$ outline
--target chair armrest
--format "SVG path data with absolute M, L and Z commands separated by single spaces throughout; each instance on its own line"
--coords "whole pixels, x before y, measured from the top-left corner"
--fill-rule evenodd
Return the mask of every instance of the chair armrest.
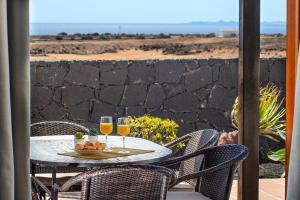
M 173 148 L 181 142 L 185 142 L 190 139 L 190 135 L 188 134 L 184 136 L 183 136 L 168 143 L 163 146 L 171 149 Z
M 179 162 L 184 161 L 189 159 L 200 155 L 204 155 L 204 157 L 206 153 L 208 153 L 216 147 L 207 147 L 209 148 L 200 149 L 189 154 L 172 158 L 169 159 L 158 163 L 160 165 L 165 166 L 169 166 L 175 164 Z M 234 157 L 228 161 L 225 162 L 214 167 L 221 166 L 222 166 L 229 163 L 235 162 L 238 158 L 239 157 Z M 248 152 L 245 153 L 248 154 Z
M 243 160 L 247 157 L 248 153 L 248 151 L 246 151 L 224 162 L 211 167 L 201 171 L 185 175 L 177 178 L 176 183 L 171 184 L 169 188 L 183 181 L 185 181 L 193 179 L 198 178 L 204 175 L 210 174 L 228 167 L 238 167 L 233 165 L 239 165 L 239 161 Z M 181 156 L 172 160 L 168 161 L 165 162 L 166 165 L 175 164 L 172 162 L 177 162 L 192 158 L 193 157 L 201 155 L 204 155 L 204 160 L 206 155 L 206 154 L 210 152 L 212 150 L 216 148 L 217 147 L 209 147 L 211 148 L 202 149 L 194 152 L 185 156 Z
M 200 178 L 202 176 L 216 172 L 228 167 L 230 167 L 232 165 L 232 161 L 229 161 L 222 163 L 218 165 L 212 167 L 201 171 L 189 174 L 179 177 L 177 177 L 176 182 L 171 184 L 170 184 L 169 188 L 171 188 L 175 185 L 176 185 L 181 182 L 193 179 Z
M 75 176 L 66 181 L 62 186 L 57 189 L 61 192 L 65 192 L 69 190 L 71 186 L 72 186 L 83 181 L 85 178 L 90 172 L 86 172 L 88 173 L 82 173 Z
M 173 165 L 182 161 L 184 161 L 189 159 L 206 153 L 206 152 L 210 150 L 210 148 L 205 148 L 207 149 L 203 148 L 205 149 L 200 149 L 189 154 L 184 155 L 176 157 L 172 157 L 168 159 L 158 163 L 158 165 L 167 166 Z
M 168 166 L 172 165 L 177 163 L 188 159 L 199 155 L 201 154 L 205 154 L 205 152 L 208 152 L 204 149 L 209 149 L 213 146 L 210 145 L 213 145 L 217 142 L 210 143 L 212 142 L 209 142 L 202 146 L 201 149 L 200 149 L 189 154 L 176 157 L 172 157 L 166 160 L 159 163 L 158 163 L 159 165 Z M 186 135 L 186 137 L 184 136 L 178 139 L 166 144 L 165 146 L 168 147 L 167 145 L 171 145 L 170 146 L 178 144 L 180 142 L 187 141 L 185 140 L 189 139 L 189 135 Z

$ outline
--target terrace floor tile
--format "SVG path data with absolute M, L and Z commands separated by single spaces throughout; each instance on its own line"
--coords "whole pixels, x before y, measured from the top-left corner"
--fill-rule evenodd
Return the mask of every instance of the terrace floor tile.
M 259 193 L 259 199 L 264 200 L 283 200 L 285 195 L 285 179 L 281 178 L 279 179 L 260 179 L 259 184 L 260 184 Z M 72 200 L 79 199 L 80 192 L 73 192 L 71 193 L 63 193 L 58 196 L 60 196 L 64 198 L 59 198 L 59 200 Z M 231 200 L 237 200 L 237 180 L 234 180 L 231 194 L 230 199 Z

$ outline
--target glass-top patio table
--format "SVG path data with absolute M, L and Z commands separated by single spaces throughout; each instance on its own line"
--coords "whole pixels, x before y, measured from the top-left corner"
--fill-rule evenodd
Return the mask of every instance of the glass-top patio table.
M 71 151 L 74 147 L 74 135 L 64 135 L 62 136 L 39 136 L 30 138 L 30 157 L 32 172 L 32 177 L 33 181 L 41 187 L 50 195 L 52 200 L 57 199 L 56 187 L 56 167 L 60 166 L 69 167 L 67 166 L 78 167 L 96 167 L 111 166 L 121 164 L 147 164 L 156 163 L 165 159 L 171 155 L 172 151 L 167 148 L 145 139 L 130 137 L 126 137 L 126 148 L 130 148 L 148 150 L 152 150 L 153 152 L 143 154 L 118 157 L 97 160 L 93 159 L 87 159 L 71 157 L 69 156 L 59 155 L 57 154 L 66 151 Z M 35 169 L 34 171 L 36 165 L 50 167 L 53 169 L 52 174 L 52 191 L 49 191 L 35 176 Z M 122 147 L 122 136 L 109 136 L 108 145 L 112 147 Z M 99 136 L 99 139 L 104 141 L 104 136 Z

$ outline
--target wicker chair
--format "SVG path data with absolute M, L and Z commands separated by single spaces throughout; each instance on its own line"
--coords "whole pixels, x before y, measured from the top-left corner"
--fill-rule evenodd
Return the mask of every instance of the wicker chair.
M 205 130 L 196 131 L 188 134 L 173 141 L 169 143 L 165 144 L 165 147 L 173 149 L 176 148 L 177 145 L 182 142 L 186 143 L 186 147 L 183 156 L 187 155 L 201 149 L 209 147 L 216 145 L 219 137 L 219 133 L 215 130 L 211 129 L 203 129 Z M 177 163 L 179 162 L 175 162 L 173 163 L 180 164 L 179 171 L 179 177 L 182 176 L 192 173 L 197 172 L 201 165 L 203 156 L 199 156 L 186 160 L 181 161 L 183 162 Z M 188 180 L 187 182 L 194 188 L 195 188 L 197 181 L 198 180 Z M 173 157 L 169 158 L 170 160 L 174 159 L 176 161 L 177 157 Z
M 86 133 L 89 131 L 88 128 L 85 127 L 81 125 L 69 122 L 61 121 L 46 121 L 44 122 L 40 122 L 32 124 L 31 125 L 31 136 L 41 136 L 60 135 L 72 135 L 78 131 L 80 131 Z
M 123 165 L 125 166 L 109 167 L 80 174 L 72 178 L 61 186 L 60 192 L 67 192 L 73 184 L 81 183 L 82 187 L 81 194 L 81 200 L 121 200 L 125 199 L 132 200 L 139 200 L 143 199 L 152 200 L 162 200 L 166 199 L 166 195 L 169 183 L 175 180 L 175 174 L 173 170 L 163 167 L 148 165 Z
M 31 196 L 32 198 L 30 199 L 35 200 L 40 200 L 42 199 L 40 195 L 39 188 L 36 183 L 32 180 L 31 181 Z
M 41 200 L 38 193 L 36 192 L 34 188 L 32 188 L 31 191 L 31 199 L 34 200 Z
M 174 164 L 174 162 L 179 162 L 202 155 L 204 156 L 203 163 L 200 169 L 196 172 L 179 177 L 174 183 L 170 184 L 170 188 L 179 183 L 185 181 L 192 179 L 198 179 L 196 190 L 195 192 L 169 192 L 168 195 L 167 200 L 177 200 L 181 199 L 190 200 L 229 200 L 230 193 L 234 175 L 234 173 L 240 163 L 246 158 L 248 154 L 248 150 L 245 146 L 241 145 L 224 145 L 220 146 L 212 147 L 205 149 L 199 150 L 190 154 L 181 157 L 176 160 L 168 161 L 164 162 L 165 166 Z
M 78 131 L 80 131 L 86 133 L 90 130 L 87 128 L 81 125 L 69 122 L 61 121 L 46 121 L 44 122 L 40 122 L 32 124 L 31 125 L 31 136 L 41 136 L 62 135 L 72 135 Z M 68 167 L 58 167 L 56 170 L 57 173 L 73 173 L 86 171 L 86 168 Z M 34 168 L 34 172 L 37 173 L 50 173 L 52 172 L 52 168 L 47 167 L 35 166 Z M 39 177 L 39 178 L 45 185 L 50 186 L 51 184 L 51 178 L 49 177 Z M 65 176 L 67 177 L 62 177 L 57 179 L 58 182 L 62 183 L 69 179 L 69 177 Z
M 36 188 L 31 188 L 31 199 L 34 200 L 40 200 L 40 199 L 38 192 L 34 189 Z

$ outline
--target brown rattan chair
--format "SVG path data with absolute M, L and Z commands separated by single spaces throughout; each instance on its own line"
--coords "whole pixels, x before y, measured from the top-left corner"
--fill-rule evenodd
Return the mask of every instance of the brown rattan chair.
M 40 122 L 31 124 L 31 136 L 42 136 L 61 135 L 73 135 L 78 131 L 80 131 L 86 133 L 89 131 L 88 128 L 85 127 L 81 125 L 69 122 L 63 121 L 43 121 L 45 122 Z
M 61 121 L 43 121 L 45 122 L 40 122 L 32 124 L 31 125 L 31 136 L 41 136 L 62 135 L 72 135 L 79 131 L 82 132 L 87 133 L 89 130 L 85 127 L 81 125 L 69 122 Z M 86 171 L 86 168 L 70 167 L 72 166 L 68 167 L 57 167 L 56 170 L 57 173 L 76 173 Z M 36 166 L 34 166 L 34 172 L 35 174 L 39 174 L 44 173 L 51 174 L 53 169 L 48 167 Z M 44 184 L 47 186 L 51 186 L 52 182 L 51 181 L 51 177 L 45 176 L 47 177 L 39 176 L 38 175 L 39 180 Z M 70 178 L 68 177 L 70 176 L 64 176 L 56 179 L 59 183 L 63 183 Z M 32 165 L 31 168 L 33 167 Z
M 40 195 L 42 194 L 39 192 L 40 187 L 39 189 L 39 187 L 31 178 L 31 199 L 34 200 L 40 200 L 42 199 Z
M 31 188 L 31 199 L 34 200 L 40 200 L 40 199 L 39 195 L 35 188 Z
M 248 151 L 246 147 L 242 145 L 222 145 L 220 146 L 212 147 L 205 149 L 199 150 L 190 154 L 177 158 L 177 160 L 167 161 L 163 164 L 166 166 L 174 164 L 174 162 L 180 162 L 202 155 L 204 156 L 202 165 L 200 169 L 196 172 L 179 177 L 174 183 L 170 184 L 170 188 L 179 183 L 185 181 L 193 179 L 197 179 L 198 180 L 195 192 L 180 192 L 172 191 L 168 193 L 167 200 L 182 200 L 180 199 L 189 200 L 229 200 L 231 188 L 235 171 L 240 163 L 247 157 Z
M 40 122 L 32 124 L 31 125 L 31 136 L 41 136 L 62 135 L 74 135 L 75 133 L 79 131 L 81 132 L 88 133 L 89 129 L 81 125 L 69 122 L 61 121 L 43 121 L 45 122 Z M 68 173 L 81 172 L 85 170 L 83 168 L 71 167 L 59 167 L 56 169 L 57 173 Z M 35 173 L 51 173 L 52 169 L 48 167 L 44 167 L 36 166 L 35 169 Z
M 205 130 L 196 131 L 188 134 L 173 141 L 169 143 L 165 144 L 165 147 L 173 149 L 177 147 L 178 144 L 183 142 L 186 143 L 186 147 L 184 151 L 183 156 L 188 155 L 200 149 L 203 149 L 209 147 L 214 146 L 218 143 L 219 134 L 216 130 L 210 129 L 203 129 Z M 188 174 L 198 171 L 201 165 L 203 156 L 199 156 L 186 160 L 181 161 L 183 162 L 178 163 L 178 162 L 173 162 L 180 165 L 178 173 L 179 177 Z M 188 180 L 187 182 L 194 188 L 195 188 L 197 180 Z M 172 156 L 174 157 L 169 158 L 169 159 L 171 163 L 174 158 L 174 161 L 177 161 L 177 156 Z
M 67 192 L 73 184 L 81 183 L 82 187 L 81 194 L 81 200 L 129 200 L 165 200 L 169 183 L 175 180 L 175 175 L 174 171 L 164 167 L 149 165 L 123 165 L 125 166 L 110 167 L 84 173 L 78 175 L 72 178 L 61 186 L 60 192 Z

